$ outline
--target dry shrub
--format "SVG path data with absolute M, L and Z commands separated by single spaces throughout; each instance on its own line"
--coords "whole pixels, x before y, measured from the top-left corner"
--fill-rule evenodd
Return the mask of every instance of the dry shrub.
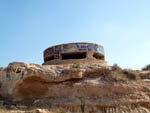
M 111 67 L 111 71 L 110 69 L 109 74 L 107 74 L 107 79 L 108 79 L 115 82 L 120 81 L 135 80 L 141 80 L 140 74 L 139 71 L 130 69 L 123 69 L 116 64 L 115 64 Z
M 120 67 L 116 64 L 115 64 L 110 68 L 112 68 L 109 74 L 108 73 L 109 78 L 113 79 L 112 80 L 117 82 L 118 81 L 126 81 L 127 79 L 126 75 L 125 77 L 122 69 L 121 67 Z
M 141 77 L 139 71 L 128 69 L 124 69 L 126 70 L 123 70 L 124 75 L 130 80 L 141 80 Z
M 115 63 L 112 67 L 112 71 L 115 71 L 122 72 L 122 68 L 120 67 L 116 64 Z
M 144 71 L 150 71 L 150 64 L 147 65 L 143 68 L 141 69 Z

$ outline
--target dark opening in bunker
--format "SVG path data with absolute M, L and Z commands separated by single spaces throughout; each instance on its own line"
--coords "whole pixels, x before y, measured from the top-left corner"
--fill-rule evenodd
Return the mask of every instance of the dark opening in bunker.
M 93 57 L 97 59 L 104 60 L 104 56 L 103 56 L 98 53 L 94 53 L 93 56 Z
M 86 58 L 86 52 L 77 52 L 75 53 L 69 53 L 61 54 L 62 58 L 62 60 L 71 59 L 81 59 Z
M 51 56 L 50 56 L 44 59 L 45 63 L 47 61 L 54 60 L 54 55 L 53 55 Z

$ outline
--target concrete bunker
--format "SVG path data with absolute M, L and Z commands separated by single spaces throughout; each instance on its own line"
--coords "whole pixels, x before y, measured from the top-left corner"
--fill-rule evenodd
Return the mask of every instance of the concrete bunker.
M 44 61 L 43 65 L 49 65 L 60 64 L 64 64 L 76 62 L 82 63 L 87 62 L 101 62 L 106 63 L 105 61 L 104 50 L 103 46 L 97 44 L 91 43 L 82 42 L 78 43 L 71 43 L 58 45 L 47 48 L 44 52 Z

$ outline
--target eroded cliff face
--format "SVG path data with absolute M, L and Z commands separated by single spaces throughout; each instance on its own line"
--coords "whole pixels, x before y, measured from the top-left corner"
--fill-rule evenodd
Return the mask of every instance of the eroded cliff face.
M 1 87 L 0 89 L 0 93 L 3 97 L 7 98 L 16 102 L 27 102 L 37 106 L 49 106 L 59 108 L 63 108 L 70 111 L 75 113 L 78 112 L 93 113 L 97 112 L 101 113 L 101 112 L 105 113 L 138 112 L 147 113 L 150 106 L 150 83 L 146 81 L 140 80 L 131 80 L 127 79 L 128 76 L 124 75 L 128 72 L 115 71 L 112 67 L 103 67 L 100 65 L 82 65 L 78 67 L 71 65 L 58 65 L 42 66 L 33 64 L 29 64 L 14 62 L 16 63 L 10 63 L 8 67 L 0 70 L 0 78 L 1 76 L 0 83 Z

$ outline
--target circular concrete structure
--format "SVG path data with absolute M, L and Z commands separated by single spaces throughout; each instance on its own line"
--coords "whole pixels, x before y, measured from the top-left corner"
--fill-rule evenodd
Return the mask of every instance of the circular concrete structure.
M 95 63 L 93 62 L 100 63 L 105 63 L 104 58 L 105 60 L 104 55 L 104 47 L 100 45 L 92 43 L 88 43 L 82 42 L 83 43 L 79 42 L 81 43 L 71 43 L 58 45 L 47 48 L 44 52 L 44 61 L 43 65 L 51 65 L 60 64 L 77 63 L 84 63 L 88 62 Z

